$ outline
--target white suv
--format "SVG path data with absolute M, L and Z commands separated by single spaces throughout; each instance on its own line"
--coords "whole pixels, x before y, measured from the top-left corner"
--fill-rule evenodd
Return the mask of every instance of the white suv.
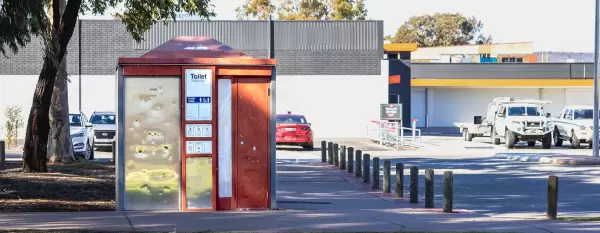
M 77 114 L 69 114 L 70 134 L 71 134 L 74 152 L 81 155 L 85 158 L 89 160 L 94 160 L 94 151 L 92 146 L 94 138 L 93 137 L 93 132 L 92 125 L 88 122 L 87 117 L 82 113 Z
M 112 151 L 112 144 L 115 138 L 116 132 L 116 116 L 114 112 L 104 111 L 94 111 L 90 118 L 90 123 L 92 124 L 94 141 L 93 146 L 96 148 L 110 148 Z
M 534 146 L 537 141 L 541 141 L 544 149 L 550 148 L 552 144 L 552 139 L 551 134 L 554 129 L 552 126 L 552 122 L 547 119 L 548 115 L 544 113 L 539 103 L 528 103 L 524 102 L 509 103 L 500 105 L 495 117 L 493 128 L 492 137 L 495 145 L 499 141 L 496 137 L 505 137 L 506 148 L 513 148 L 518 141 L 527 141 L 528 146 Z
M 572 148 L 579 148 L 581 142 L 588 143 L 590 148 L 592 147 L 593 133 L 593 106 L 577 105 L 575 106 L 568 106 L 563 109 L 558 117 L 554 121 L 555 124 L 554 141 L 555 146 L 562 146 L 563 140 L 570 141 Z

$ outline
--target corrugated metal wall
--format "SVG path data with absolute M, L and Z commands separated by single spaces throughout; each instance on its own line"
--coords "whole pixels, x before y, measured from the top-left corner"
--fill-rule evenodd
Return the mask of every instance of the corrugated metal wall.
M 175 22 L 169 22 L 167 25 L 160 23 L 153 25 L 150 30 L 142 36 L 146 39 L 140 43 L 133 42 L 135 50 L 150 50 L 177 36 L 206 36 L 211 37 L 233 48 L 248 49 L 268 49 L 268 22 L 264 21 L 179 21 Z
M 275 21 L 275 48 L 283 50 L 379 50 L 383 54 L 383 21 Z M 175 36 L 209 36 L 233 48 L 257 50 L 268 49 L 268 21 L 179 21 L 166 24 L 160 23 L 153 25 L 149 31 L 144 34 L 145 41 L 139 43 L 133 42 L 136 50 L 148 50 L 156 47 Z

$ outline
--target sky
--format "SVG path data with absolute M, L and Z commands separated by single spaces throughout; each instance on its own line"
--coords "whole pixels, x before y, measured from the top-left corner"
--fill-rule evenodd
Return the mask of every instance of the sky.
M 411 16 L 424 14 L 443 13 L 461 13 L 466 16 L 474 16 L 482 21 L 484 33 L 492 35 L 495 43 L 534 42 L 534 50 L 543 51 L 594 52 L 594 0 L 366 0 L 369 18 L 373 20 L 384 20 L 384 35 L 394 35 L 397 29 Z M 246 0 L 212 0 L 217 16 L 213 20 L 235 20 L 235 8 L 243 4 Z M 98 18 L 98 16 L 88 16 L 85 18 Z

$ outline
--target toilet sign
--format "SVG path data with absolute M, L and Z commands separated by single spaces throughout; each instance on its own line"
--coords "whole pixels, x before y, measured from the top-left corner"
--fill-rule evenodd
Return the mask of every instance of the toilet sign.
M 185 121 L 207 121 L 212 120 L 212 69 L 185 69 Z
M 380 119 L 383 120 L 402 120 L 402 104 L 381 104 L 380 107 Z

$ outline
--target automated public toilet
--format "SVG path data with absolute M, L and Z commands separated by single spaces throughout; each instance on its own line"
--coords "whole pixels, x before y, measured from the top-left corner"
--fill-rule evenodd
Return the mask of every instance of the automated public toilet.
M 174 38 L 139 57 L 133 58 L 119 58 L 117 70 L 117 84 L 116 202 L 118 211 L 149 210 L 179 210 L 184 211 L 245 210 L 276 209 L 275 184 L 275 59 L 255 59 L 208 37 L 185 37 Z

